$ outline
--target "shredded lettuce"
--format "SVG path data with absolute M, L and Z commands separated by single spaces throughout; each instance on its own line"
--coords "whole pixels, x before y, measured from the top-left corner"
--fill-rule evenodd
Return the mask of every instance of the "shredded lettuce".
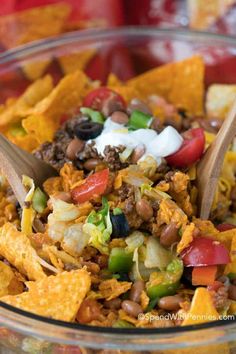
M 23 175 L 22 178 L 22 182 L 24 186 L 28 192 L 25 198 L 23 210 L 22 209 L 21 228 L 22 232 L 28 235 L 32 233 L 32 226 L 35 215 L 35 210 L 33 209 L 32 202 L 33 197 L 35 188 L 34 181 L 30 177 Z
M 102 208 L 99 212 L 92 211 L 89 215 L 86 222 L 83 227 L 83 232 L 84 232 L 90 235 L 89 243 L 94 247 L 104 254 L 109 254 L 108 243 L 110 239 L 112 232 L 112 225 L 110 217 L 109 205 L 107 200 L 104 196 L 102 199 Z
M 146 246 L 146 258 L 144 264 L 147 268 L 154 268 L 156 267 L 162 270 L 166 268 L 171 261 L 173 256 L 172 255 L 170 251 L 165 249 L 159 242 L 156 238 L 152 237 L 149 237 Z
M 145 195 L 150 198 L 155 200 L 159 200 L 159 201 L 163 199 L 171 199 L 171 196 L 168 194 L 160 190 L 159 191 L 157 187 L 154 188 L 149 185 L 150 184 L 142 184 L 140 190 L 141 188 L 141 195 Z
M 134 231 L 132 234 L 127 237 L 126 237 L 125 241 L 127 245 L 126 247 L 126 251 L 129 253 L 134 252 L 134 250 L 139 248 L 144 242 L 145 239 L 143 233 L 139 231 Z

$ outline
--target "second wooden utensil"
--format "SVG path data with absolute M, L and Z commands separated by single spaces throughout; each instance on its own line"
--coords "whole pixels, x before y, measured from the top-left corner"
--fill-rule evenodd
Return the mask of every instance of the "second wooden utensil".
M 223 164 L 224 158 L 228 148 L 233 139 L 236 134 L 236 99 L 232 107 L 224 121 L 222 126 L 213 142 L 209 147 L 200 161 L 197 166 L 197 173 L 198 195 L 198 204 L 199 216 L 203 219 L 208 219 L 209 217 L 218 181 L 221 171 Z

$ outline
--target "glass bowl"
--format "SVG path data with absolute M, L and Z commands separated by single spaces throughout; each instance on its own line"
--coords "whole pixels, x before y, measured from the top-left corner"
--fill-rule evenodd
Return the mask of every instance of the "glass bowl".
M 85 66 L 86 72 L 94 79 L 105 81 L 109 72 L 113 72 L 120 78 L 124 80 L 159 65 L 175 60 L 180 60 L 196 53 L 201 54 L 206 64 L 206 86 L 212 83 L 236 83 L 236 43 L 235 38 L 206 33 L 171 30 L 160 30 L 151 27 L 131 27 L 112 30 L 96 30 L 70 33 L 59 37 L 36 42 L 4 53 L 0 57 L 0 101 L 4 102 L 7 98 L 19 95 L 32 80 L 48 72 L 53 76 L 55 83 L 64 73 L 83 67 L 81 57 L 82 53 L 93 52 Z M 236 352 L 236 320 L 225 320 L 191 326 L 172 328 L 148 329 L 121 329 L 90 327 L 48 319 L 17 309 L 0 302 L 0 333 L 1 353 L 94 353 L 107 354 L 140 352 L 162 354 L 186 354 L 193 353 L 206 354 L 211 352 L 215 354 L 227 354 Z M 61 58 L 76 58 L 73 65 L 63 65 Z

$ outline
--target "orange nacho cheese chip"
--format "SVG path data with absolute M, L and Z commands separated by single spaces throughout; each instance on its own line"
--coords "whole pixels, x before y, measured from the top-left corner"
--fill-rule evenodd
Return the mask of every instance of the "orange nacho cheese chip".
M 18 280 L 10 266 L 1 261 L 0 262 L 0 297 L 7 295 L 13 295 L 21 293 L 23 290 L 23 283 Z
M 46 140 L 51 140 L 55 131 L 58 127 L 61 116 L 65 113 L 81 104 L 82 98 L 89 86 L 89 82 L 87 76 L 81 71 L 77 71 L 64 77 L 50 93 L 49 95 L 39 102 L 28 112 L 29 116 L 22 121 L 22 125 L 28 134 L 32 134 L 38 141 L 40 143 Z
M 196 289 L 196 290 L 192 300 L 191 307 L 187 315 L 182 324 L 182 326 L 195 324 L 207 322 L 217 320 L 219 317 L 219 313 L 217 312 L 213 303 L 213 300 L 209 291 L 205 288 L 200 287 Z
M 170 102 L 185 109 L 193 114 L 201 114 L 203 110 L 204 82 L 204 63 L 201 57 L 197 55 L 179 62 L 170 63 L 151 70 L 132 79 L 127 82 L 128 85 L 136 89 L 145 100 L 148 96 L 156 94 L 162 96 Z
M 68 321 L 72 321 L 74 320 L 82 302 L 90 288 L 90 284 L 91 282 L 89 274 L 86 270 L 81 269 L 68 272 L 63 272 L 55 276 L 50 276 L 44 279 L 29 283 L 29 291 L 19 295 L 11 296 L 11 295 L 3 297 L 0 300 L 8 304 L 39 315 L 48 317 L 59 320 Z
M 29 86 L 26 90 L 18 99 L 8 106 L 6 106 L 4 110 L 0 113 L 0 127 L 3 127 L 10 123 L 17 121 L 24 117 L 28 115 L 30 109 L 36 105 L 39 102 L 49 95 L 53 88 L 53 84 L 51 76 L 48 75 L 43 78 L 36 81 Z
M 58 60 L 62 69 L 64 73 L 64 74 L 68 74 L 74 72 L 78 70 L 83 70 L 91 59 L 95 55 L 96 51 L 95 49 L 89 49 L 76 53 L 72 53 L 68 55 L 64 55 L 58 58 Z
M 71 10 L 69 5 L 65 3 L 58 3 L 34 8 L 6 16 L 1 16 L 0 21 L 0 41 L 7 49 L 11 48 L 36 40 L 56 35 L 63 32 L 64 28 L 64 24 L 68 17 Z
M 30 241 L 27 236 L 20 232 L 10 223 L 6 223 L 2 228 L 0 234 L 0 255 L 5 258 L 13 265 L 22 273 L 32 280 L 36 280 L 41 279 L 46 277 L 42 267 L 39 262 L 39 257 L 36 252 L 34 248 L 31 246 Z

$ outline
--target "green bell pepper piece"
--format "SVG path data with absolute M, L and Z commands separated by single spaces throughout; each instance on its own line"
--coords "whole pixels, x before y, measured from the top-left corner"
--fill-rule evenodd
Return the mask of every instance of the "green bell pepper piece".
M 146 114 L 137 110 L 133 111 L 130 117 L 128 126 L 132 131 L 132 129 L 135 130 L 143 128 L 143 129 L 151 127 L 150 126 L 152 121 L 152 117 L 148 114 Z
M 153 300 L 157 298 L 160 298 L 165 296 L 174 295 L 179 287 L 180 283 L 178 282 L 174 283 L 165 284 L 164 283 L 150 287 L 147 289 L 147 293 L 151 300 Z
M 167 267 L 165 272 L 164 273 L 164 279 L 162 283 L 155 285 L 150 285 L 147 289 L 147 293 L 151 300 L 158 298 L 175 294 L 180 285 L 180 279 L 182 275 L 183 271 L 183 263 L 181 259 L 176 258 L 172 260 L 172 261 Z
M 232 280 L 236 279 L 236 273 L 230 272 L 232 273 L 228 273 L 227 276 L 230 280 Z
M 131 253 L 127 253 L 124 248 L 116 247 L 111 250 L 111 251 L 108 262 L 108 270 L 112 272 L 113 273 L 120 273 L 124 272 L 125 273 L 129 272 L 132 266 L 133 262 L 133 254 Z
M 102 114 L 98 111 L 96 111 L 90 108 L 84 107 L 83 107 L 80 109 L 81 113 L 85 114 L 90 117 L 91 121 L 95 123 L 97 123 L 104 124 L 104 120 L 105 120 Z
M 42 213 L 46 207 L 47 205 L 47 199 L 48 199 L 46 195 L 40 188 L 36 188 L 36 189 L 33 196 L 32 200 L 32 204 L 34 209 L 35 210 L 39 213 Z

